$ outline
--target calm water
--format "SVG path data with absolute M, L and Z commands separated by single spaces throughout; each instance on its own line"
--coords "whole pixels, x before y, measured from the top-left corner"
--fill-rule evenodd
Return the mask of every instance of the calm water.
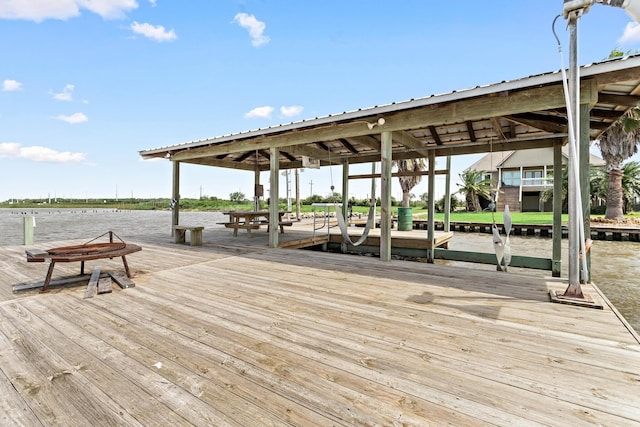
M 34 240 L 38 243 L 70 239 L 89 239 L 111 230 L 126 240 L 149 232 L 166 233 L 170 239 L 171 211 L 122 211 L 94 209 L 86 210 L 60 209 L 40 209 L 34 210 L 0 209 L 0 245 L 21 245 L 23 241 L 23 215 L 34 215 L 36 223 Z M 636 330 L 640 332 L 640 242 L 631 242 L 595 241 L 592 247 L 592 279 Z M 525 254 L 531 256 L 550 257 L 552 240 L 548 238 L 540 238 L 521 236 L 511 236 L 512 254 Z M 451 249 L 493 252 L 491 235 L 476 233 L 456 233 L 450 245 Z M 223 227 L 215 223 L 225 221 L 227 216 L 216 212 L 180 212 L 180 222 L 204 225 L 207 229 Z M 495 266 L 465 263 L 443 262 L 447 264 L 465 267 L 495 270 Z M 563 277 L 567 277 L 567 240 L 563 239 Z M 549 273 L 535 270 L 511 269 L 516 273 L 540 275 Z

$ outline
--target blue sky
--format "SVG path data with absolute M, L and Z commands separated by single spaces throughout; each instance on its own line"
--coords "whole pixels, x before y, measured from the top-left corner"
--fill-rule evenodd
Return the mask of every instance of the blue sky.
M 0 0 L 0 199 L 42 197 L 171 197 L 171 166 L 169 161 L 141 161 L 137 151 L 378 105 L 510 80 L 560 69 L 560 56 L 550 28 L 554 17 L 562 11 L 562 0 L 505 0 L 481 1 L 373 0 L 332 1 L 268 0 Z M 580 64 L 603 60 L 614 47 L 635 53 L 640 47 L 640 32 L 623 10 L 596 4 L 580 21 Z M 182 197 L 216 196 L 225 198 L 236 190 L 252 195 L 253 173 L 183 164 L 181 188 Z M 340 168 L 303 171 L 301 175 L 301 196 L 330 193 L 331 178 L 340 189 Z M 480 156 L 453 157 L 453 181 Z M 366 197 L 370 184 L 353 182 L 350 196 Z M 557 26 L 568 64 L 567 36 L 564 19 Z M 442 195 L 444 178 L 438 176 L 437 195 Z M 426 180 L 413 192 L 426 193 Z M 400 198 L 401 192 L 396 184 L 392 196 Z

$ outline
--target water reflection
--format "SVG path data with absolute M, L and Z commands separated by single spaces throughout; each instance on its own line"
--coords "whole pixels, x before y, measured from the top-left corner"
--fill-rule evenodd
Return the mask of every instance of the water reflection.
M 19 245 L 23 243 L 23 214 L 32 215 L 36 218 L 35 241 L 42 242 L 95 237 L 110 229 L 124 239 L 150 233 L 169 233 L 171 221 L 171 211 L 121 211 L 104 209 L 76 210 L 41 209 L 33 210 L 0 209 L 0 245 Z M 595 241 L 592 248 L 592 279 L 636 330 L 640 331 L 640 242 L 631 242 Z M 545 257 L 550 257 L 552 244 L 552 239 L 527 236 L 511 236 L 512 254 Z M 450 245 L 451 249 L 494 253 L 490 234 L 466 233 L 456 232 Z M 180 223 L 196 223 L 209 229 L 223 227 L 215 223 L 225 221 L 227 216 L 216 212 L 180 212 Z M 494 270 L 496 266 L 446 261 L 437 262 L 468 268 Z M 567 239 L 562 240 L 563 247 L 562 272 L 563 277 L 567 277 Z M 534 270 L 510 268 L 509 271 L 521 274 L 547 275 L 550 273 Z

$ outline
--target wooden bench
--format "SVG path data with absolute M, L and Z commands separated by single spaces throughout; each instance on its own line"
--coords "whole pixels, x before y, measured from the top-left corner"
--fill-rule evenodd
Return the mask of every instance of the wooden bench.
M 284 233 L 284 227 L 287 226 L 292 226 L 294 222 L 285 220 L 286 221 L 280 221 L 279 224 L 280 232 L 283 233 Z M 268 225 L 268 221 L 264 221 L 263 223 Z M 267 231 L 269 231 L 269 225 L 267 228 Z
M 174 233 L 174 243 L 185 243 L 185 236 L 187 230 L 190 234 L 190 242 L 191 246 L 202 246 L 202 230 L 205 228 L 202 226 L 188 226 L 176 225 L 173 227 Z
M 238 229 L 246 229 L 249 235 L 251 234 L 251 230 L 260 228 L 260 223 L 255 223 L 235 222 L 219 222 L 218 225 L 223 225 L 227 228 L 231 228 L 235 230 L 233 234 L 235 238 L 237 236 Z

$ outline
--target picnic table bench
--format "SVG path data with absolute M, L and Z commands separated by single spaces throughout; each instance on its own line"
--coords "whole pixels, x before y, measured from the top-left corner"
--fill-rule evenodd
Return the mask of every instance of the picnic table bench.
M 227 228 L 232 228 L 234 231 L 233 235 L 236 237 L 239 229 L 246 229 L 249 235 L 251 235 L 251 230 L 259 229 L 261 225 L 269 225 L 269 211 L 231 211 L 223 213 L 229 216 L 229 222 L 221 222 L 217 224 L 223 225 Z M 283 211 L 279 211 L 279 226 L 282 234 L 284 231 L 284 226 L 290 226 L 294 223 L 282 219 L 283 215 L 288 212 Z

